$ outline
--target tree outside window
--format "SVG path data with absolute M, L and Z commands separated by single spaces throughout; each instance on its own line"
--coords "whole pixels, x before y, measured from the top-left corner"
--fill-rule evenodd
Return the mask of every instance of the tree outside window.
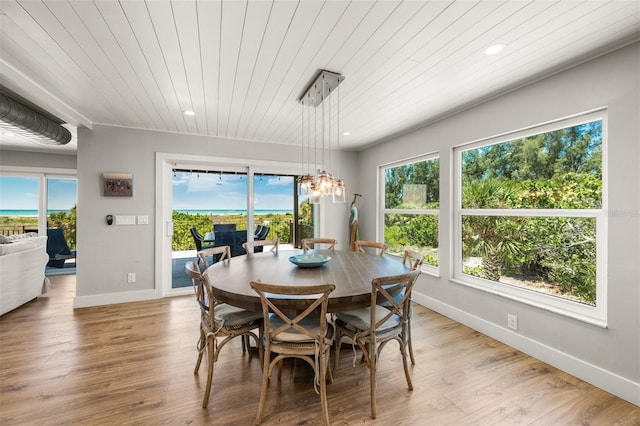
M 593 306 L 597 304 L 597 227 L 602 214 L 603 197 L 602 176 L 602 152 L 603 120 L 594 120 L 546 132 L 493 144 L 474 147 L 460 151 L 461 208 L 460 212 L 462 267 L 463 274 L 530 290 Z
M 384 179 L 384 240 L 389 246 L 388 253 L 402 256 L 406 247 L 424 254 L 426 264 L 434 267 L 438 266 L 439 230 L 438 226 L 439 204 L 439 159 L 435 157 L 429 157 L 403 164 L 389 166 L 382 168 Z

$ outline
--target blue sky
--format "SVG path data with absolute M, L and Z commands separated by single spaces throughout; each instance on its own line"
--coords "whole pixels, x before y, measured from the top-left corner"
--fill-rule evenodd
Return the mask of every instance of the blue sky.
M 246 209 L 247 189 L 246 175 L 216 174 L 177 173 L 173 180 L 173 208 L 177 210 L 205 209 L 214 210 Z M 254 195 L 255 209 L 266 210 L 293 210 L 293 177 L 262 176 L 256 175 L 254 179 Z M 38 210 L 38 177 L 8 177 L 0 177 L 0 210 Z M 48 179 L 49 209 L 60 210 L 67 210 L 76 205 L 77 179 L 54 179 Z
M 38 210 L 38 178 L 34 177 L 14 177 L 2 176 L 0 179 L 0 210 Z M 76 204 L 77 194 L 77 179 L 68 179 L 48 178 L 48 201 L 50 210 L 68 210 Z
M 198 209 L 219 210 L 231 210 L 246 209 L 247 195 L 247 176 L 243 174 L 225 174 L 177 172 L 173 178 L 173 210 L 194 210 Z M 254 180 L 254 208 L 261 210 L 293 210 L 293 177 L 263 176 L 255 175 Z

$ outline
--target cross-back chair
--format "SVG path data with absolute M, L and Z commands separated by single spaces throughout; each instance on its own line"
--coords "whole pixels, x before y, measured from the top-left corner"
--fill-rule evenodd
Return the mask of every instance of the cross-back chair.
M 416 251 L 406 249 L 404 253 L 403 260 L 403 264 L 408 267 L 412 270 L 420 269 L 424 261 L 424 255 Z M 407 343 L 408 343 L 409 352 L 411 363 L 415 365 L 415 360 L 412 342 L 411 331 L 412 305 L 412 300 L 410 302 Z
M 405 249 L 402 263 L 407 266 L 412 270 L 419 269 L 422 265 L 424 261 L 424 255 L 418 252 L 409 249 Z
M 229 305 L 217 302 L 206 274 L 202 274 L 196 262 L 190 261 L 185 264 L 185 271 L 192 280 L 196 293 L 196 297 L 200 310 L 200 337 L 197 344 L 198 356 L 195 368 L 194 374 L 198 373 L 204 353 L 207 352 L 208 365 L 207 383 L 202 405 L 203 409 L 207 407 L 211 391 L 214 367 L 223 346 L 235 337 L 248 336 L 254 339 L 259 351 L 261 362 L 263 356 L 262 347 L 260 340 L 262 336 L 262 313 L 249 311 Z M 252 332 L 257 327 L 260 337 Z M 219 343 L 218 338 L 222 339 Z
M 245 250 L 248 255 L 253 254 L 255 247 L 262 247 L 271 246 L 270 251 L 275 252 L 276 255 L 278 252 L 279 240 L 253 240 L 255 241 L 246 242 L 241 245 Z
M 211 247 L 198 251 L 197 254 L 198 258 L 203 261 L 204 267 L 205 269 L 210 266 L 207 259 L 208 257 L 212 257 L 212 263 L 222 261 L 226 259 L 230 259 L 231 255 L 230 246 L 226 246 Z
M 335 250 L 335 246 L 337 245 L 337 240 L 329 238 L 307 238 L 301 240 L 303 250 L 308 250 L 314 248 L 316 248 L 316 244 L 322 244 L 327 245 L 327 250 Z
M 371 302 L 369 307 L 350 311 L 337 313 L 335 317 L 335 332 L 334 371 L 339 363 L 339 349 L 342 338 L 346 336 L 353 342 L 354 350 L 356 346 L 361 350 L 370 372 L 371 417 L 375 419 L 377 414 L 376 397 L 378 360 L 382 350 L 389 341 L 396 340 L 399 344 L 400 351 L 402 356 L 404 372 L 409 390 L 413 389 L 407 361 L 407 351 L 406 346 L 410 299 L 413 286 L 421 271 L 417 270 L 404 274 L 386 277 L 379 277 L 372 280 Z M 395 297 L 386 290 L 390 287 L 400 287 L 404 290 L 400 298 Z M 386 306 L 381 306 L 381 301 L 385 302 Z
M 387 244 L 383 242 L 372 241 L 362 240 L 356 240 L 355 245 L 356 251 L 363 253 L 365 253 L 365 247 L 373 248 L 376 249 L 377 254 L 382 257 L 388 248 Z
M 260 424 L 264 411 L 268 387 L 269 378 L 275 365 L 279 363 L 285 358 L 291 357 L 300 359 L 308 363 L 314 371 L 314 386 L 320 394 L 323 424 L 329 424 L 326 384 L 331 342 L 327 329 L 327 308 L 329 295 L 335 288 L 334 284 L 301 285 L 297 286 L 271 284 L 253 281 L 250 286 L 257 292 L 261 299 L 264 323 L 264 339 L 263 372 L 260 401 L 256 420 L 256 424 Z M 309 305 L 302 313 L 290 314 L 279 307 L 277 301 L 287 297 L 309 297 Z M 331 371 L 329 371 L 329 380 L 332 381 Z M 271 360 L 271 353 L 277 355 Z

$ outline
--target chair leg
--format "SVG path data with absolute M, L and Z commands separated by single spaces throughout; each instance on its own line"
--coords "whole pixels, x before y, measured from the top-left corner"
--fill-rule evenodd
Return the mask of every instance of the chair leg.
M 333 343 L 335 347 L 334 348 L 333 362 L 332 371 L 332 379 L 334 378 L 333 377 L 336 373 L 339 363 L 340 352 L 341 336 L 336 332 Z
M 329 356 L 328 350 L 327 353 L 319 354 L 320 360 L 319 367 L 320 371 L 318 372 L 320 381 L 319 381 L 321 405 L 322 409 L 323 423 L 325 425 L 329 425 L 328 405 L 326 391 L 326 374 L 328 366 L 327 359 L 328 354 Z
M 403 361 L 403 366 L 409 390 L 413 390 L 412 382 L 411 379 L 407 360 L 407 356 L 406 352 L 407 352 L 406 348 L 401 345 L 401 349 Z
M 415 361 L 413 349 L 411 333 L 411 319 L 409 319 L 409 321 L 407 325 L 407 333 L 408 347 L 411 363 L 413 365 L 415 365 Z
M 330 348 L 327 349 L 326 362 L 326 373 L 328 376 L 328 383 L 333 384 L 334 380 L 332 369 L 330 363 L 331 357 L 331 353 Z
M 260 337 L 256 338 L 256 336 L 252 334 L 248 334 L 243 336 L 243 338 L 246 337 L 248 347 L 251 347 L 249 343 L 250 343 L 252 337 L 255 341 L 256 347 L 258 350 L 261 368 L 262 368 L 263 358 L 263 348 L 260 342 L 261 342 L 262 338 L 262 329 L 260 329 L 259 332 Z
M 370 371 L 370 387 L 371 409 L 371 416 L 374 420 L 377 415 L 376 395 L 377 381 L 377 368 L 378 358 L 374 344 L 370 341 L 369 345 L 368 363 Z
M 208 372 L 207 383 L 204 397 L 203 402 L 203 408 L 207 408 L 208 403 L 211 391 L 212 382 L 214 366 L 215 362 L 215 337 L 212 336 L 207 339 L 208 363 Z
M 412 365 L 415 365 L 415 361 L 412 342 L 411 331 L 411 321 L 413 308 L 412 305 L 412 300 L 410 300 L 409 303 L 408 319 L 407 326 L 407 339 L 410 358 Z
M 196 364 L 194 371 L 194 375 L 198 373 L 205 350 L 206 342 L 206 336 L 201 327 L 200 332 L 200 338 L 197 344 L 198 356 Z
M 260 425 L 263 413 L 266 400 L 267 392 L 267 388 L 269 379 L 270 361 L 270 351 L 266 351 L 263 355 L 264 359 L 263 366 L 262 382 L 261 387 L 261 393 L 259 405 L 255 423 L 256 425 Z

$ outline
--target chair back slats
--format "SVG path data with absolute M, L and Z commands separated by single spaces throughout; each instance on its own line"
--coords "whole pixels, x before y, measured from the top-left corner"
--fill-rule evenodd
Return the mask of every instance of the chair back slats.
M 307 336 L 311 340 L 318 341 L 324 339 L 326 332 L 326 317 L 329 294 L 335 289 L 335 285 L 331 284 L 325 284 L 294 286 L 263 283 L 258 281 L 252 281 L 251 286 L 259 295 L 262 303 L 263 311 L 263 315 L 265 322 L 265 340 L 266 344 L 282 333 L 292 329 Z M 307 296 L 318 295 L 316 299 L 311 300 L 306 309 L 292 318 L 291 314 L 285 312 L 274 303 L 272 295 L 281 296 Z M 319 331 L 315 332 L 304 326 L 302 322 L 307 318 L 314 314 L 316 312 L 320 321 L 319 324 Z M 284 323 L 277 328 L 272 330 L 270 324 L 276 318 Z M 275 315 L 273 318 L 271 314 Z
M 335 250 L 335 246 L 337 245 L 337 240 L 330 238 L 307 238 L 301 240 L 302 247 L 305 251 L 316 247 L 316 244 L 326 244 L 328 250 Z
M 192 283 L 195 291 L 198 287 L 198 285 L 203 278 L 197 263 L 190 261 L 185 264 L 185 271 L 190 278 L 192 279 Z
M 231 259 L 231 255 L 230 246 L 217 246 L 219 247 L 214 247 L 203 249 L 197 252 L 198 258 L 202 260 L 206 269 L 210 266 L 207 260 L 207 257 L 213 257 L 214 261 L 218 261 L 217 262 Z M 215 259 L 217 255 L 219 258 L 216 260 Z
M 197 302 L 201 310 L 201 320 L 206 321 L 210 328 L 214 328 L 214 314 L 213 309 L 210 309 L 210 301 L 216 302 L 211 290 L 211 287 L 208 282 L 206 275 L 201 273 L 197 263 L 192 261 L 185 264 L 185 271 L 192 280 Z
M 202 243 L 204 239 L 204 237 L 200 234 L 198 232 L 196 228 L 197 227 L 192 227 L 191 226 L 190 231 L 194 240 L 195 246 L 196 246 L 196 250 L 199 251 L 202 249 Z
M 279 240 L 253 240 L 255 241 L 246 242 L 241 245 L 245 250 L 248 255 L 253 253 L 255 247 L 259 247 L 272 246 L 270 250 L 271 252 L 278 253 Z
M 408 320 L 410 309 L 411 292 L 414 284 L 421 270 L 416 270 L 405 274 L 383 277 L 374 278 L 372 281 L 370 330 L 363 333 L 362 337 L 369 335 L 374 335 L 381 327 L 385 323 L 395 315 L 400 319 L 400 325 L 404 326 Z M 377 315 L 376 310 L 383 310 L 384 316 Z M 395 290 L 391 293 L 389 289 Z
M 257 235 L 257 239 L 262 240 L 264 240 L 268 235 L 271 227 L 264 225 L 259 234 Z
M 415 270 L 420 268 L 424 261 L 424 255 L 416 251 L 411 250 L 407 248 L 404 253 L 403 260 L 403 265 L 408 266 L 411 270 Z
M 383 242 L 371 241 L 361 240 L 357 240 L 355 243 L 356 251 L 363 253 L 365 253 L 365 247 L 368 247 L 376 249 L 379 256 L 383 256 L 385 252 L 388 248 L 387 244 Z

